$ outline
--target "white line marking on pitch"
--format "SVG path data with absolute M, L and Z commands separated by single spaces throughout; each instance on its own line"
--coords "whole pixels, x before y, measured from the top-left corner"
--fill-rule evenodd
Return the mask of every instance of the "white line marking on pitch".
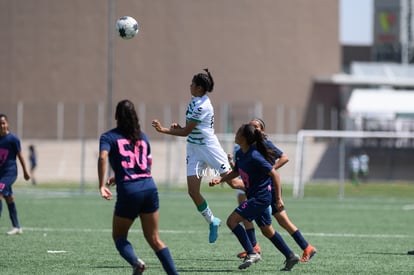
M 412 238 L 412 235 L 394 234 L 365 234 L 343 233 L 324 233 L 303 233 L 304 235 L 320 237 L 331 237 L 354 238 Z M 113 231 L 110 229 L 90 229 L 84 228 L 86 229 L 78 228 L 43 228 L 27 227 L 22 228 L 26 231 L 41 232 L 70 232 L 99 233 L 109 233 Z M 203 234 L 206 233 L 202 231 L 190 230 L 185 231 L 181 230 L 159 230 L 160 233 L 169 234 Z M 133 229 L 129 232 L 142 233 L 143 230 Z M 282 232 L 282 235 L 288 233 Z
M 60 250 L 47 250 L 47 253 L 54 254 L 66 253 L 68 251 Z
M 403 208 L 401 209 L 406 210 L 414 210 L 414 204 L 410 204 L 412 205 L 407 205 L 403 206 Z

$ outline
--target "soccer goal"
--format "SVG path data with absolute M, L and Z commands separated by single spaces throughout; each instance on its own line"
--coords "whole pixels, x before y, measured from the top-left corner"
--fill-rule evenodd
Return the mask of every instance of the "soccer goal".
M 414 147 L 414 132 L 364 131 L 340 131 L 318 130 L 300 130 L 297 135 L 295 166 L 293 192 L 294 198 L 304 198 L 305 184 L 318 180 L 325 180 L 329 179 L 339 183 L 339 198 L 344 198 L 344 186 L 352 165 L 350 159 L 356 154 L 361 154 L 362 151 L 369 151 L 373 162 L 376 163 L 376 171 L 375 176 L 379 179 L 392 179 L 395 177 L 404 176 L 404 173 L 408 175 L 412 169 L 407 158 L 412 158 Z M 386 161 L 392 157 L 392 161 Z M 397 161 L 401 158 L 401 162 Z

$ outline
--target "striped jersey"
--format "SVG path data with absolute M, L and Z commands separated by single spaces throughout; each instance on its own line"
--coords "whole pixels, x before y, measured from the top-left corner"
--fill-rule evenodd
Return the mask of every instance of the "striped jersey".
M 194 121 L 198 124 L 196 126 L 188 136 L 186 142 L 199 145 L 206 145 L 213 141 L 216 141 L 214 130 L 214 109 L 208 96 L 205 95 L 201 97 L 193 97 L 188 105 L 186 113 L 186 121 Z

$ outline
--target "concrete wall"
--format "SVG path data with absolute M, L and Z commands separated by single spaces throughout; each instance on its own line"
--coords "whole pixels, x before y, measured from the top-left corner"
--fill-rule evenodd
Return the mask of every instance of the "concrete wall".
M 98 184 L 97 177 L 97 162 L 99 151 L 99 144 L 98 140 L 87 140 L 83 143 L 79 141 L 29 140 L 22 141 L 22 149 L 28 165 L 28 146 L 31 144 L 35 145 L 38 157 L 38 166 L 35 172 L 35 176 L 39 184 L 46 183 L 70 183 L 79 184 L 83 181 L 88 184 Z M 158 184 L 186 185 L 186 171 L 185 160 L 186 144 L 184 138 L 169 138 L 162 141 L 151 141 L 151 147 L 153 159 L 152 174 Z M 294 172 L 294 161 L 296 144 L 291 142 L 278 143 L 278 146 L 290 157 L 290 161 L 280 171 L 282 177 L 285 182 L 292 183 Z M 232 153 L 234 137 L 230 136 L 221 139 L 222 145 L 226 152 Z M 18 182 L 24 181 L 20 165 L 18 163 L 19 175 Z M 204 180 L 206 182 L 213 177 L 213 173 L 208 173 Z M 312 169 L 313 165 L 306 167 Z
M 48 122 L 56 123 L 55 106 L 59 101 L 69 105 L 79 103 L 90 104 L 103 103 L 105 107 L 110 99 L 113 106 L 121 99 L 128 98 L 137 103 L 145 103 L 146 109 L 153 112 L 152 116 L 160 118 L 163 104 L 186 105 L 190 98 L 189 87 L 192 75 L 209 66 L 216 83 L 216 88 L 211 97 L 215 106 L 225 103 L 235 104 L 231 119 L 234 129 L 246 120 L 246 116 L 237 106 L 254 105 L 256 101 L 263 104 L 262 117 L 274 120 L 276 105 L 284 105 L 286 110 L 294 110 L 298 129 L 303 125 L 314 76 L 339 72 L 341 57 L 338 30 L 338 0 L 208 0 L 129 0 L 115 1 L 114 17 L 110 21 L 111 34 L 117 17 L 128 15 L 135 17 L 140 24 L 140 32 L 135 39 L 127 41 L 115 37 L 114 44 L 113 87 L 112 96 L 108 97 L 108 1 L 94 0 L 0 0 L 0 92 L 1 96 L 0 111 L 10 113 L 11 121 L 15 121 L 17 102 L 33 105 L 25 114 L 24 134 L 28 138 L 54 138 L 55 132 L 48 133 Z M 93 125 L 85 119 L 87 130 L 96 135 L 96 111 L 88 115 L 93 119 Z M 65 123 L 69 131 L 76 131 L 77 115 Z M 183 120 L 178 109 L 173 109 L 171 116 L 174 120 Z M 276 126 L 270 120 L 268 132 L 275 132 Z M 221 129 L 222 120 L 218 119 L 216 128 Z M 150 138 L 161 138 L 151 131 Z M 66 113 L 77 110 L 65 109 Z

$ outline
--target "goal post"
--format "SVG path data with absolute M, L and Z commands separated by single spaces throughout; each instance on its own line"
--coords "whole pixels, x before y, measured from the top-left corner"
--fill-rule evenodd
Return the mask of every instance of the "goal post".
M 337 139 L 338 143 L 338 170 L 339 192 L 339 198 L 344 198 L 344 189 L 346 173 L 346 141 L 350 139 L 393 139 L 397 142 L 399 140 L 414 140 L 414 132 L 399 132 L 377 131 L 357 131 L 335 130 L 300 130 L 297 134 L 297 138 L 294 174 L 293 193 L 293 197 L 298 198 L 303 198 L 304 196 L 305 182 L 309 180 L 305 178 L 305 170 L 306 166 L 305 157 L 309 149 L 309 145 L 307 142 L 312 138 L 314 142 L 317 139 L 324 139 L 328 140 Z

